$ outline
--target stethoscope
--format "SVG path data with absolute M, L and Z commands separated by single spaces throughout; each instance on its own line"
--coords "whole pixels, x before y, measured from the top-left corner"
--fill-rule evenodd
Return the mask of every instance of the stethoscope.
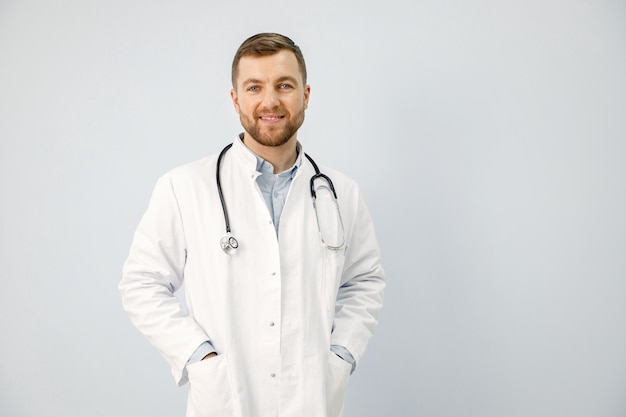
M 310 178 L 310 192 L 315 210 L 321 242 L 324 247 L 334 251 L 341 250 L 345 244 L 345 240 L 343 224 L 337 199 L 337 195 L 332 180 L 326 175 L 321 173 L 316 163 L 308 154 L 304 153 L 305 157 L 309 160 L 315 170 L 315 174 Z M 319 187 L 329 189 L 332 194 L 338 215 L 341 237 L 336 244 L 332 245 L 325 241 L 321 230 L 319 217 L 316 203 L 317 195 L 315 188 L 315 181 L 319 179 L 325 180 L 328 185 Z M 234 254 L 239 246 L 238 240 L 232 235 L 231 230 L 228 212 L 224 198 L 221 184 L 220 173 L 221 163 L 224 156 L 233 145 L 232 143 L 225 146 L 218 156 L 216 171 L 216 178 L 217 188 L 224 216 L 226 235 L 220 239 L 220 245 L 224 252 L 230 255 Z

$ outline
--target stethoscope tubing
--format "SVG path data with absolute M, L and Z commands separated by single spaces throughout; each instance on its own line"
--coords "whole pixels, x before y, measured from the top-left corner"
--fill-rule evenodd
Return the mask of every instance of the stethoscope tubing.
M 239 244 L 236 238 L 231 234 L 231 230 L 229 216 L 223 193 L 220 174 L 222 160 L 227 151 L 233 146 L 232 142 L 222 149 L 218 157 L 216 167 L 216 178 L 217 190 L 223 211 L 226 233 L 226 235 L 220 241 L 222 249 L 228 254 L 232 254 L 238 248 Z M 305 156 L 313 166 L 315 173 L 310 180 L 310 191 L 314 207 L 317 196 L 314 185 L 316 179 L 324 179 L 327 183 L 334 197 L 336 204 L 337 202 L 337 194 L 332 181 L 328 176 L 320 172 L 319 168 L 313 159 L 308 154 L 304 153 Z M 318 220 L 318 230 L 319 228 L 319 218 Z
M 321 178 L 325 179 L 329 185 L 335 199 L 337 199 L 337 195 L 333 184 L 331 179 L 326 175 L 321 173 L 317 165 L 314 161 L 309 155 L 305 153 L 305 157 L 309 160 L 313 167 L 316 173 L 311 177 L 310 182 L 310 191 L 311 195 L 314 200 L 316 199 L 316 194 L 314 186 L 315 179 Z
M 223 149 L 218 156 L 216 172 L 216 180 L 217 188 L 224 216 L 225 226 L 227 234 L 231 232 L 228 212 L 226 206 L 225 200 L 223 194 L 221 183 L 220 172 L 221 163 L 222 159 L 228 150 L 233 146 L 232 142 L 225 147 Z

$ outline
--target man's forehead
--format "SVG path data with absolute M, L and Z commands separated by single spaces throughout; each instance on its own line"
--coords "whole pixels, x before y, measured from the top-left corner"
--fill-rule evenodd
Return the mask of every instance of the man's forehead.
M 283 64 L 287 65 L 294 64 L 297 68 L 298 63 L 294 53 L 288 50 L 284 49 L 272 54 L 262 55 L 246 55 L 241 57 L 239 64 L 240 68 L 242 65 L 249 66 L 254 66 L 266 64 Z
M 270 78 L 291 77 L 299 82 L 303 81 L 299 65 L 294 53 L 288 50 L 282 50 L 278 52 L 270 55 L 263 55 L 259 56 L 253 55 L 248 55 L 241 57 L 238 67 L 237 77 L 240 81 L 244 81 L 249 78 L 260 79 Z

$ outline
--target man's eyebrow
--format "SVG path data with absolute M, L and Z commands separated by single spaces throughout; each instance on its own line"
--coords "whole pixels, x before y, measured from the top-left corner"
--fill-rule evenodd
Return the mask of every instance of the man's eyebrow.
M 290 76 L 282 76 L 276 81 L 278 82 L 289 81 L 295 84 L 298 84 L 297 80 L 294 77 Z
M 261 80 L 251 78 L 246 80 L 242 83 L 242 85 L 251 84 L 257 84 L 261 83 Z
M 296 78 L 291 76 L 282 76 L 275 81 L 278 83 L 282 83 L 280 82 L 288 81 L 295 84 L 299 84 Z M 261 84 L 262 82 L 261 80 L 253 78 L 250 78 L 243 81 L 242 85 L 255 84 Z

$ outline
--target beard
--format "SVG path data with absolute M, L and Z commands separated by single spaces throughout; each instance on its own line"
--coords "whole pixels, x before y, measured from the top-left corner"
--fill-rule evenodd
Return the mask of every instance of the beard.
M 276 147 L 281 146 L 288 142 L 296 133 L 303 123 L 305 111 L 303 107 L 294 117 L 285 109 L 281 107 L 276 107 L 271 109 L 263 109 L 254 112 L 253 117 L 240 112 L 240 121 L 246 132 L 258 143 L 264 146 Z M 282 115 L 285 121 L 281 126 L 275 125 L 263 126 L 260 120 L 260 116 L 267 113 L 278 114 Z

